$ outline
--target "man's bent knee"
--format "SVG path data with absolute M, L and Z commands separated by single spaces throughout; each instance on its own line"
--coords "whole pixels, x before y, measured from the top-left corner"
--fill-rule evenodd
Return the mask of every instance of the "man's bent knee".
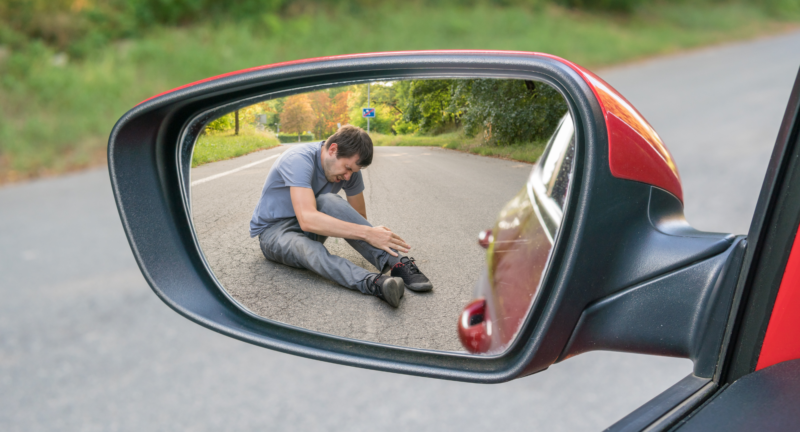
M 319 195 L 316 199 L 317 209 L 324 213 L 326 209 L 330 209 L 338 207 L 344 205 L 349 205 L 342 197 L 337 194 L 329 193 Z
M 364 219 L 345 199 L 338 195 L 334 194 L 321 194 L 317 199 L 317 208 L 320 212 L 340 220 L 363 225 L 369 225 L 369 222 Z

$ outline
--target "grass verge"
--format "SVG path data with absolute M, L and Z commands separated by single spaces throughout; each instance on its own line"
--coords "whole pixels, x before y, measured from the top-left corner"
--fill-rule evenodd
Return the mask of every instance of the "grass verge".
M 253 132 L 236 135 L 231 134 L 225 135 L 203 135 L 199 137 L 194 149 L 192 157 L 192 168 L 208 163 L 242 156 L 257 151 L 272 148 L 280 145 L 278 140 L 273 134 L 265 133 Z
M 394 135 L 370 134 L 374 145 L 379 146 L 430 146 L 462 151 L 483 156 L 495 157 L 529 163 L 535 163 L 541 155 L 546 144 L 545 142 L 525 143 L 507 146 L 493 146 L 483 144 L 481 137 L 468 138 L 458 131 L 434 136 Z
M 285 19 L 263 21 L 206 23 L 174 28 L 156 28 L 144 37 L 106 45 L 75 62 L 35 41 L 15 50 L 0 46 L 0 182 L 58 173 L 98 163 L 115 121 L 135 104 L 152 95 L 189 82 L 230 71 L 286 60 L 338 54 L 398 50 L 445 49 L 495 49 L 549 52 L 592 68 L 728 41 L 784 31 L 797 25 L 797 21 L 778 20 L 754 5 L 742 3 L 684 2 L 676 5 L 652 4 L 627 17 L 605 14 L 593 15 L 552 6 L 530 7 L 471 7 L 410 5 L 401 9 L 378 5 L 356 13 L 317 12 Z M 500 149 L 484 151 L 499 155 Z

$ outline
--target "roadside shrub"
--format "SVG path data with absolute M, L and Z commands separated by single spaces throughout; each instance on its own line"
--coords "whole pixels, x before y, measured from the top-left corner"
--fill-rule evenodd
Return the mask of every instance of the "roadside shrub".
M 646 3 L 646 0 L 557 0 L 557 2 L 565 6 L 578 9 L 597 10 L 601 10 L 615 12 L 620 12 L 629 13 L 634 11 L 639 6 Z
M 763 6 L 768 13 L 776 17 L 783 18 L 795 18 L 800 17 L 800 1 L 796 0 L 763 0 Z
M 155 25 L 179 25 L 199 21 L 211 21 L 219 19 L 229 19 L 240 20 L 280 11 L 289 1 L 285 0 L 231 0 L 224 2 L 209 0 L 108 0 L 104 1 L 76 0 L 0 0 L 0 45 L 18 45 L 26 40 L 37 40 L 75 57 L 82 57 L 114 40 L 138 36 L 144 30 Z
M 16 47 L 28 41 L 38 41 L 77 58 L 83 57 L 116 40 L 139 36 L 150 27 L 184 25 L 202 21 L 210 22 L 237 21 L 248 22 L 256 28 L 271 34 L 281 33 L 282 18 L 321 13 L 368 14 L 381 7 L 406 7 L 410 5 L 461 8 L 483 5 L 498 7 L 521 7 L 538 10 L 547 4 L 557 4 L 569 8 L 622 13 L 631 13 L 649 1 L 643 0 L 389 0 L 377 3 L 369 3 L 364 0 L 231 0 L 224 2 L 207 0 L 0 0 L 0 44 Z M 748 4 L 758 6 L 775 17 L 788 18 L 800 16 L 800 3 L 796 0 L 703 0 L 703 2 Z M 689 0 L 661 0 L 661 3 L 689 3 Z M 468 31 L 467 27 L 456 31 Z
M 496 145 L 506 145 L 545 140 L 551 135 L 560 119 L 567 110 L 567 105 L 560 93 L 548 85 L 531 81 L 494 79 L 473 79 L 469 80 L 422 80 L 400 81 L 395 84 L 397 99 L 403 113 L 399 129 L 413 130 L 412 125 L 422 134 L 436 135 L 449 130 L 463 129 L 467 137 L 471 138 L 482 134 L 484 142 Z
M 507 145 L 520 143 L 544 141 L 553 133 L 560 119 L 567 111 L 567 105 L 562 95 L 549 85 L 531 81 L 486 79 L 456 81 L 453 100 L 465 99 L 464 113 L 461 118 L 467 137 L 473 137 L 482 133 L 485 142 L 496 145 Z

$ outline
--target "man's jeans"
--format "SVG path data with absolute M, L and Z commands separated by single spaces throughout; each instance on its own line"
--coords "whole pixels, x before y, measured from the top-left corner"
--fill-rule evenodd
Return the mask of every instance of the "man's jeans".
M 259 235 L 261 251 L 268 260 L 294 267 L 307 269 L 350 289 L 356 289 L 364 293 L 369 293 L 366 279 L 371 273 L 346 259 L 329 253 L 323 244 L 327 238 L 316 234 L 303 232 L 296 218 L 290 218 L 271 225 Z M 316 198 L 318 211 L 340 220 L 362 225 L 370 226 L 372 225 L 338 194 L 322 194 Z M 364 240 L 345 240 L 368 261 L 378 269 L 384 270 L 398 262 L 399 257 L 393 257 L 386 252 L 372 246 Z

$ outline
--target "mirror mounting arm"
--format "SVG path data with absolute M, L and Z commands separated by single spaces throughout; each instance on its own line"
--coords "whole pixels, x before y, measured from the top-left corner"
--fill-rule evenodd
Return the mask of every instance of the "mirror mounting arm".
M 717 365 L 717 360 L 746 246 L 746 239 L 741 235 L 722 253 L 630 287 L 594 302 L 585 309 L 559 361 L 588 351 L 605 350 L 688 358 L 694 362 L 694 376 L 712 379 Z

